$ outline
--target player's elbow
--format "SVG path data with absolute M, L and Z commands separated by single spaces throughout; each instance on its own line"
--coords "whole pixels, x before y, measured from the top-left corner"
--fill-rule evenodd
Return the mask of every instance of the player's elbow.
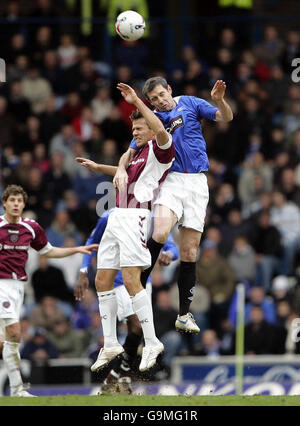
M 168 134 L 164 128 L 160 129 L 156 132 L 156 138 L 160 146 L 161 145 L 166 144 L 168 142 L 169 138 Z

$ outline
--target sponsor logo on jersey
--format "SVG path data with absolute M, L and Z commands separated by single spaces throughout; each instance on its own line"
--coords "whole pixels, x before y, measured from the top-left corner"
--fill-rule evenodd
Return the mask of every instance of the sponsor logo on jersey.
M 176 117 L 172 120 L 171 121 L 169 125 L 165 130 L 171 134 L 178 128 L 184 125 L 183 119 L 181 115 L 177 117 Z
M 144 162 L 146 160 L 143 158 L 141 158 L 135 161 L 130 162 L 129 165 L 133 165 Z

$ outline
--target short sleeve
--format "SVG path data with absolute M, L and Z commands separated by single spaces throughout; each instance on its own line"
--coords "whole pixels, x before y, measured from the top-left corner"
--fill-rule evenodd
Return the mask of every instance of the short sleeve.
M 47 253 L 52 249 L 52 245 L 49 242 L 45 231 L 39 224 L 35 222 L 35 223 L 31 225 L 34 230 L 35 236 L 32 242 L 31 243 L 31 247 L 37 251 L 39 252 L 39 254 L 43 255 Z
M 161 146 L 158 145 L 155 139 L 151 142 L 153 142 L 153 150 L 155 155 L 157 159 L 160 163 L 167 164 L 173 161 L 175 157 L 175 150 L 173 141 L 172 136 L 171 134 L 167 134 L 169 135 L 169 139 L 167 143 Z
M 210 120 L 215 121 L 216 117 L 216 113 L 218 110 L 218 108 L 213 106 L 208 102 L 203 99 L 195 97 L 191 97 L 191 102 L 197 113 L 197 117 L 200 119 L 204 118 Z

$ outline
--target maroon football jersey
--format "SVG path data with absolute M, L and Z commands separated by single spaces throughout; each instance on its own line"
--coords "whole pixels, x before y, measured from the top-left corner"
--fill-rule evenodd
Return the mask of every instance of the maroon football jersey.
M 7 222 L 4 216 L 0 216 L 0 279 L 16 279 L 24 281 L 28 280 L 25 269 L 28 258 L 28 251 L 30 246 L 36 250 L 41 254 L 46 254 L 52 247 L 48 240 L 45 230 L 35 221 L 24 217 L 21 217 L 17 223 L 11 223 Z
M 120 208 L 142 208 L 151 209 L 151 201 L 153 200 L 155 191 L 159 188 L 159 186 L 165 179 L 172 165 L 175 158 L 175 150 L 171 135 L 169 135 L 169 140 L 166 145 L 160 146 L 158 145 L 155 139 L 148 142 L 142 149 L 138 150 L 127 169 L 128 181 L 127 190 L 117 192 L 116 206 Z

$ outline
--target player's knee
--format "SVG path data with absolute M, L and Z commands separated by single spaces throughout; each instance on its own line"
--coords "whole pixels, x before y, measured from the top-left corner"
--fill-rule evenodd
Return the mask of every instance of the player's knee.
M 182 245 L 184 246 L 180 247 L 180 258 L 182 261 L 189 262 L 196 262 L 197 258 L 197 254 L 198 248 L 193 246 L 186 245 Z
M 6 327 L 6 340 L 17 343 L 19 343 L 21 338 L 21 333 L 19 323 L 15 323 Z
M 106 291 L 110 290 L 111 288 L 110 284 L 108 284 L 107 280 L 102 276 L 96 276 L 95 281 L 95 285 L 97 292 Z
M 164 244 L 167 240 L 169 234 L 170 233 L 166 231 L 161 229 L 156 229 L 158 230 L 155 230 L 152 236 L 152 240 L 153 238 L 157 243 Z

